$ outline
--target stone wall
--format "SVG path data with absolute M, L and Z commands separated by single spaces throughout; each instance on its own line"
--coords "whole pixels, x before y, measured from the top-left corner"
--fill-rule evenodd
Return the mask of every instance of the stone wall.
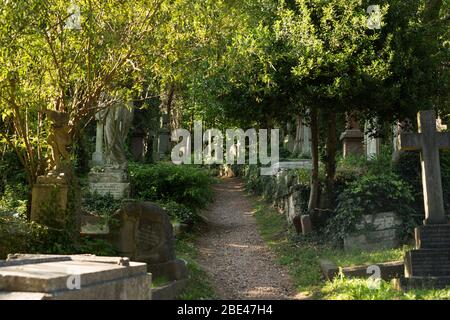
M 309 194 L 309 183 L 302 183 L 299 178 L 298 170 L 294 169 L 280 169 L 275 175 L 267 176 L 260 176 L 259 171 L 251 172 L 256 168 L 249 169 L 247 168 L 243 173 L 245 181 L 252 183 L 252 186 L 268 200 L 272 202 L 279 212 L 285 214 L 289 223 L 293 223 L 294 218 L 306 213 L 307 209 L 307 201 Z M 258 183 L 255 182 L 256 179 Z

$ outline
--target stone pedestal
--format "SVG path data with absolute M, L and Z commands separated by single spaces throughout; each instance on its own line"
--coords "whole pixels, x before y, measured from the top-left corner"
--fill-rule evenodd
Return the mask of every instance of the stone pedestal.
M 67 180 L 67 178 L 64 173 L 51 173 L 46 176 L 39 176 L 36 183 L 34 185 L 32 191 L 31 216 L 31 220 L 43 223 L 45 220 L 47 215 L 51 214 L 53 219 L 58 219 L 58 217 L 52 216 L 60 212 L 62 220 L 67 207 L 69 186 Z
M 127 300 L 151 300 L 151 276 L 147 272 L 146 263 L 131 262 L 128 258 L 116 257 L 99 257 L 91 255 L 75 255 L 69 256 L 47 255 L 16 255 L 8 255 L 8 260 L 0 263 L 0 300 L 13 299 L 28 300 Z
M 420 289 L 443 288 L 450 285 L 450 225 L 424 225 L 415 229 L 416 245 L 416 249 L 407 252 L 404 259 L 405 265 L 405 276 L 395 280 L 395 286 L 404 290 L 413 289 Z
M 340 139 L 342 140 L 343 144 L 343 154 L 344 158 L 348 156 L 349 155 L 363 155 L 364 153 L 364 147 L 363 143 L 364 139 L 364 134 L 358 129 L 349 129 L 347 130 L 341 134 Z
M 94 170 L 89 173 L 89 184 L 90 192 L 94 193 L 95 192 L 101 195 L 111 194 L 115 199 L 127 198 L 130 194 L 130 185 L 127 172 L 123 169 L 119 168 L 113 168 L 106 167 Z

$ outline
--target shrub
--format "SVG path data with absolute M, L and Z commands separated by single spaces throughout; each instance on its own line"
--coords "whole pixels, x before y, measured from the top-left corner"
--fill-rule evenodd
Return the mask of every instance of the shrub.
M 120 208 L 122 201 L 114 198 L 111 194 L 101 195 L 97 193 L 92 193 L 88 192 L 83 196 L 82 200 L 82 204 L 81 208 L 84 213 L 91 215 L 96 216 L 100 218 L 100 223 L 107 225 L 111 228 L 116 227 L 119 222 L 114 217 L 115 212 Z
M 355 226 L 363 214 L 374 214 L 389 211 L 393 211 L 401 215 L 403 222 L 402 230 L 400 230 L 400 236 L 405 237 L 409 235 L 414 225 L 412 218 L 414 211 L 411 205 L 414 199 L 411 192 L 409 185 L 403 181 L 396 175 L 390 172 L 381 174 L 368 174 L 348 184 L 344 190 L 338 197 L 338 202 L 336 210 L 336 215 L 331 219 L 326 228 L 326 232 L 333 240 L 341 240 L 349 233 L 355 230 Z
M 152 165 L 130 164 L 131 185 L 132 191 L 134 197 L 142 200 L 167 202 L 172 201 L 182 204 L 191 210 L 195 210 L 205 208 L 208 203 L 212 201 L 213 195 L 211 186 L 213 182 L 213 178 L 209 175 L 208 171 L 197 167 L 185 165 L 179 166 L 169 163 L 160 163 Z
M 393 170 L 397 174 L 405 181 L 412 186 L 412 190 L 414 198 L 414 208 L 418 213 L 421 221 L 423 219 L 424 215 L 423 193 L 421 175 L 420 156 L 419 152 L 403 152 L 395 164 Z M 440 158 L 441 162 L 441 168 L 443 191 L 443 195 L 446 212 L 450 213 L 450 151 L 443 151 Z
M 166 202 L 160 202 L 158 203 L 162 208 L 166 210 L 171 218 L 176 221 L 189 226 L 192 226 L 202 221 L 202 219 L 197 211 L 193 211 L 186 206 L 182 204 L 172 201 Z
M 5 259 L 8 253 L 13 253 L 26 252 L 28 253 L 41 251 L 46 246 L 48 235 L 48 229 L 45 227 L 34 222 L 28 222 L 24 219 L 8 215 L 0 215 L 0 259 Z

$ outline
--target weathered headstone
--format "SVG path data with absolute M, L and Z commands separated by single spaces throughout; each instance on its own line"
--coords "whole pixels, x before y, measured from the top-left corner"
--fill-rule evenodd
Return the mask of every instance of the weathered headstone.
M 54 173 L 46 176 L 39 176 L 36 183 L 33 186 L 32 192 L 31 215 L 31 220 L 42 223 L 44 224 L 47 219 L 46 215 L 52 215 L 52 219 L 59 219 L 63 220 L 64 214 L 68 204 L 69 184 L 65 173 L 62 172 L 58 174 Z M 60 217 L 54 215 L 54 213 L 61 213 Z
M 158 145 L 158 150 L 159 158 L 162 159 L 170 150 L 170 132 L 169 115 L 165 114 L 163 114 L 161 118 L 161 125 L 159 130 Z
M 422 178 L 425 212 L 424 225 L 415 229 L 416 241 L 416 249 L 406 253 L 405 260 L 405 277 L 397 280 L 396 285 L 403 288 L 442 287 L 450 285 L 450 227 L 448 218 L 444 210 L 440 165 L 439 150 L 450 147 L 450 133 L 437 132 L 436 120 L 435 111 L 419 111 L 418 118 L 419 133 L 405 133 L 400 136 L 400 149 L 405 150 L 420 150 L 422 171 Z
M 146 263 L 130 262 L 128 258 L 116 257 L 99 257 L 91 255 L 73 255 L 69 256 L 53 255 L 31 255 L 14 254 L 8 256 L 7 261 L 0 261 L 0 300 L 7 300 L 14 299 L 25 300 L 29 299 L 36 300 L 92 300 L 96 299 L 105 300 L 151 300 L 151 276 L 147 272 Z
M 344 248 L 347 250 L 361 249 L 366 250 L 375 250 L 391 248 L 397 248 L 400 244 L 400 238 L 397 230 L 402 226 L 402 221 L 400 216 L 394 212 L 379 212 L 381 213 L 367 215 L 363 215 L 356 225 L 355 230 L 344 238 Z
M 147 263 L 148 271 L 152 273 L 154 279 L 161 277 L 171 280 L 184 280 L 187 276 L 187 269 L 184 261 L 176 258 L 174 248 L 174 243 L 173 228 L 166 211 L 154 204 L 149 202 L 128 202 L 116 213 L 122 223 L 119 232 L 115 235 L 113 241 L 120 254 L 128 257 L 132 260 Z

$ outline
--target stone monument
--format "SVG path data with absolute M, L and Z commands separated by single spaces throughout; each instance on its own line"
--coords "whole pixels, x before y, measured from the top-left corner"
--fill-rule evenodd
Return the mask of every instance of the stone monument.
M 164 113 L 161 117 L 161 122 L 159 131 L 158 144 L 157 149 L 158 147 L 158 153 L 159 159 L 163 159 L 165 155 L 169 153 L 170 151 L 170 137 L 171 133 L 170 132 L 169 115 Z
M 341 134 L 340 138 L 343 143 L 343 155 L 345 159 L 349 155 L 362 155 L 364 152 L 363 144 L 364 136 L 361 130 L 360 130 L 358 121 L 351 115 L 347 115 L 347 126 L 345 131 Z
M 106 95 L 103 95 L 100 105 L 101 110 L 96 116 L 97 124 L 96 149 L 92 158 L 93 167 L 89 175 L 89 184 L 91 192 L 96 192 L 101 195 L 110 194 L 117 199 L 123 198 L 129 196 L 129 182 L 127 168 L 127 161 L 125 153 L 125 140 L 132 121 L 133 116 L 132 105 L 127 105 L 121 100 L 106 108 Z
M 50 151 L 48 159 L 48 174 L 38 177 L 36 182 L 33 186 L 32 192 L 31 217 L 32 221 L 42 222 L 46 219 L 45 214 L 50 214 L 61 213 L 61 217 L 50 217 L 53 219 L 62 219 L 68 203 L 68 198 L 70 179 L 70 171 L 65 164 L 69 160 L 70 156 L 68 150 L 71 143 L 71 137 L 69 133 L 69 114 L 65 112 L 52 110 L 44 110 L 43 112 L 51 123 L 48 141 L 50 147 Z
M 405 277 L 396 280 L 395 285 L 404 289 L 415 288 L 426 288 L 431 287 L 442 288 L 450 285 L 450 229 L 449 220 L 444 210 L 439 153 L 441 149 L 450 148 L 450 133 L 438 132 L 436 126 L 436 116 L 434 111 L 421 111 L 418 115 L 418 123 L 419 133 L 404 133 L 400 135 L 400 150 L 420 150 L 421 159 L 423 191 L 425 211 L 424 225 L 417 227 L 415 231 L 416 249 L 407 252 L 405 258 Z
M 129 300 L 150 300 L 152 295 L 151 286 L 151 276 L 147 272 L 146 263 L 131 262 L 128 258 L 118 257 L 99 257 L 92 255 L 74 255 L 68 256 L 56 255 L 9 254 L 7 261 L 0 261 L 0 300 Z
M 147 263 L 148 271 L 152 273 L 154 279 L 162 277 L 171 281 L 184 280 L 187 276 L 187 269 L 184 261 L 176 258 L 174 248 L 174 238 L 172 225 L 167 212 L 158 206 L 150 202 L 139 202 L 130 201 L 123 206 L 116 214 L 119 218 L 121 225 L 120 229 L 116 234 L 112 235 L 113 241 L 118 251 L 121 255 L 126 256 L 135 261 L 143 262 Z

